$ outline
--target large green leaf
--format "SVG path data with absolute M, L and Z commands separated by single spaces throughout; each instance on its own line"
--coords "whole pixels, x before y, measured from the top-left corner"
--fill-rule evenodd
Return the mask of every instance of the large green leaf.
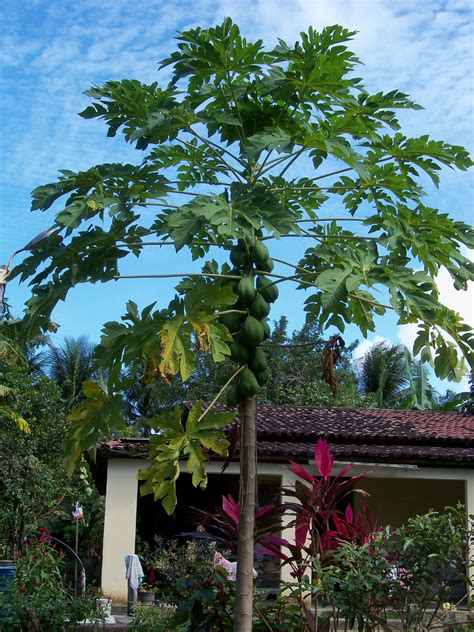
M 229 444 L 222 430 L 230 424 L 234 417 L 234 413 L 225 413 L 212 410 L 203 412 L 201 402 L 196 402 L 188 412 L 187 417 L 182 415 L 181 410 L 178 406 L 147 421 L 156 432 L 150 439 L 149 452 L 152 464 L 139 472 L 139 477 L 143 482 L 140 489 L 142 495 L 153 494 L 155 500 L 160 500 L 168 514 L 172 514 L 176 505 L 176 481 L 180 472 L 180 460 L 185 460 L 187 472 L 192 475 L 192 485 L 205 488 L 207 484 L 207 476 L 205 468 L 209 450 L 221 456 L 226 455 Z
M 82 453 L 92 448 L 95 452 L 95 446 L 99 440 L 109 439 L 113 429 L 118 430 L 124 430 L 126 426 L 123 412 L 122 397 L 116 393 L 107 393 L 103 385 L 97 382 L 87 381 L 83 383 L 83 390 L 86 400 L 73 408 L 69 416 L 70 423 L 66 444 L 66 453 L 65 460 L 68 472 L 71 473 L 81 457 Z

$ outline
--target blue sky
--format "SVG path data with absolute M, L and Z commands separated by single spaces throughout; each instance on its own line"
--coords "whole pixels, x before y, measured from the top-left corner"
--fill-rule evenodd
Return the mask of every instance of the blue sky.
M 36 186 L 55 179 L 60 168 L 78 170 L 100 162 L 142 160 L 120 138 L 107 140 L 103 124 L 84 120 L 76 115 L 89 102 L 82 92 L 90 86 L 110 79 L 135 78 L 149 82 L 157 79 L 157 62 L 171 52 L 175 32 L 189 27 L 214 25 L 229 14 L 249 38 L 262 38 L 270 46 L 278 36 L 293 42 L 301 30 L 337 23 L 360 31 L 352 46 L 366 64 L 359 70 L 368 88 L 375 91 L 397 88 L 410 94 L 426 110 L 403 115 L 404 133 L 417 136 L 423 133 L 474 149 L 473 84 L 473 12 L 471 0 L 277 0 L 197 0 L 193 2 L 174 0 L 61 0 L 3 0 L 1 9 L 3 45 L 1 51 L 1 116 L 3 131 L 0 141 L 1 170 L 0 262 L 52 223 L 49 214 L 29 213 L 30 191 Z M 155 281 L 120 281 L 113 284 L 77 288 L 57 309 L 53 317 L 61 326 L 55 339 L 59 343 L 64 336 L 85 334 L 98 341 L 102 322 L 119 318 L 129 297 L 143 306 L 157 299 L 161 305 L 171 298 L 172 284 Z M 444 172 L 441 189 L 431 191 L 430 203 L 471 224 L 474 212 L 472 175 Z M 128 258 L 121 266 L 122 273 L 190 270 L 190 259 L 185 255 L 170 263 L 171 252 L 149 251 L 139 262 Z M 455 293 L 447 276 L 441 274 L 439 281 L 445 303 L 461 312 L 465 319 L 473 324 L 473 295 Z M 300 327 L 304 319 L 302 305 L 304 296 L 286 289 L 272 316 L 288 315 L 291 327 Z M 410 343 L 414 332 L 409 328 L 399 328 L 391 315 L 381 318 L 369 342 L 379 336 Z M 8 286 L 8 299 L 15 313 L 20 314 L 29 291 L 13 282 Z M 303 245 L 298 239 L 276 245 L 272 253 L 297 261 Z M 361 335 L 349 328 L 346 337 L 349 342 Z

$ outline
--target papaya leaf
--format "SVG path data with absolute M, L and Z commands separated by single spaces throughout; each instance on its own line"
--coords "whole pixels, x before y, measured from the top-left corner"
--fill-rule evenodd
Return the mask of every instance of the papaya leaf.
M 71 475 L 83 452 L 95 447 L 98 441 L 110 438 L 113 429 L 118 430 L 125 430 L 126 426 L 123 414 L 123 403 L 121 395 L 116 393 L 108 394 L 101 383 L 89 381 L 84 381 L 82 390 L 87 400 L 75 406 L 68 415 L 71 423 L 66 441 L 65 458 L 65 463 L 68 473 Z
M 168 380 L 179 372 L 184 382 L 187 381 L 193 372 L 196 358 L 195 353 L 190 349 L 192 328 L 185 320 L 184 312 L 168 320 L 165 323 L 160 333 L 160 342 L 161 346 L 159 371 L 163 377 Z
M 198 401 L 191 407 L 185 420 L 178 405 L 171 411 L 166 411 L 147 421 L 156 433 L 150 437 L 149 454 L 152 464 L 139 472 L 139 479 L 143 481 L 141 488 L 141 495 L 152 494 L 156 500 L 161 500 L 164 508 L 171 516 L 176 505 L 176 483 L 180 470 L 180 461 L 186 461 L 186 471 L 192 475 L 192 485 L 205 488 L 207 484 L 207 475 L 204 467 L 210 451 L 225 457 L 229 443 L 222 430 L 232 422 L 234 414 L 209 410 L 203 416 L 202 403 Z

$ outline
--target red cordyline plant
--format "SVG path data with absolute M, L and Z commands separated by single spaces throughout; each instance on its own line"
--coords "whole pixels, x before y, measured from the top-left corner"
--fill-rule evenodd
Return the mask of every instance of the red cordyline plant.
M 181 534 L 208 540 L 215 542 L 223 548 L 229 550 L 232 554 L 237 555 L 238 529 L 240 517 L 240 504 L 230 495 L 222 497 L 222 506 L 211 512 L 194 508 L 199 518 L 199 524 L 206 530 Z M 279 528 L 279 519 L 284 508 L 278 505 L 270 504 L 256 509 L 255 518 L 255 553 L 260 555 L 277 556 L 283 559 L 287 558 L 280 550 L 280 544 L 287 543 L 274 534 Z
M 354 484 L 366 476 L 365 472 L 348 478 L 352 466 L 348 465 L 337 474 L 333 476 L 334 458 L 325 439 L 318 439 L 315 450 L 315 462 L 318 474 L 314 475 L 302 465 L 292 462 L 288 469 L 299 477 L 292 488 L 283 488 L 283 494 L 293 500 L 284 502 L 284 509 L 295 514 L 295 532 L 294 543 L 284 542 L 290 554 L 285 557 L 285 562 L 291 565 L 294 577 L 300 581 L 311 559 L 318 559 L 321 566 L 328 562 L 333 551 L 344 541 L 367 543 L 376 531 L 375 523 L 367 506 L 355 514 L 349 502 L 344 512 L 340 509 L 349 495 L 354 492 L 365 494 L 362 490 L 355 490 Z
M 364 505 L 361 512 L 354 512 L 349 502 L 343 512 L 340 508 L 349 495 L 354 492 L 365 494 L 362 490 L 354 490 L 354 484 L 366 476 L 365 472 L 348 478 L 352 466 L 348 465 L 333 477 L 334 458 L 326 441 L 320 438 L 315 447 L 315 462 L 318 474 L 314 475 L 303 466 L 292 461 L 288 469 L 299 477 L 293 488 L 283 488 L 285 497 L 296 499 L 279 505 L 272 504 L 257 508 L 255 517 L 256 523 L 255 538 L 257 554 L 275 556 L 291 566 L 293 575 L 297 581 L 301 579 L 311 559 L 317 558 L 321 564 L 327 563 L 333 551 L 345 540 L 360 544 L 368 543 L 377 529 L 368 507 Z M 181 534 L 213 541 L 235 554 L 237 550 L 237 538 L 240 513 L 240 504 L 230 495 L 222 497 L 222 506 L 211 512 L 195 509 L 204 531 Z M 275 535 L 281 530 L 281 517 L 286 511 L 294 514 L 295 538 L 294 543 Z

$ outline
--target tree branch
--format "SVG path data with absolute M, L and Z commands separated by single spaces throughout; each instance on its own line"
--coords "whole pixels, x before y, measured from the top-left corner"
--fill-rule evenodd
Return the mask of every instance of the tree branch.
M 245 143 L 244 129 L 243 122 L 240 111 L 235 94 L 232 80 L 228 69 L 226 69 L 226 77 L 228 86 L 230 89 L 232 98 L 234 102 L 235 107 L 235 111 L 240 122 L 241 128 L 237 128 L 238 133 L 242 143 Z M 221 90 L 222 94 L 223 92 L 222 88 Z M 225 95 L 223 94 L 223 95 L 225 99 Z
M 168 208 L 180 209 L 183 207 L 182 206 L 165 203 L 155 202 L 138 202 L 137 201 L 136 206 L 146 207 L 150 206 L 154 206 Z
M 269 150 L 267 154 L 262 163 L 260 166 L 260 168 L 256 174 L 255 177 L 257 179 L 268 161 L 271 155 L 274 150 L 272 149 Z
M 295 223 L 315 223 L 320 222 L 341 221 L 349 221 L 362 222 L 369 218 L 356 218 L 352 217 L 348 218 L 342 217 L 336 217 L 332 218 L 313 218 L 315 219 L 307 218 L 295 221 Z
M 381 308 L 392 310 L 395 309 L 390 305 L 384 304 L 377 301 L 374 301 L 365 297 L 357 296 L 351 293 L 348 293 L 348 296 L 355 299 L 360 300 Z
M 195 136 L 207 144 L 213 153 L 221 160 L 222 164 L 238 178 L 242 182 L 243 182 L 241 174 L 225 160 L 223 156 L 212 147 L 213 144 L 220 149 L 222 149 L 223 153 L 230 153 L 211 142 L 201 137 L 188 127 L 188 132 Z M 193 150 L 197 150 L 204 154 L 206 154 L 204 150 L 191 144 L 191 143 L 182 139 L 177 139 L 177 141 L 193 149 Z M 229 155 L 235 159 L 232 153 Z
M 290 343 L 286 344 L 272 343 L 263 343 L 258 346 L 262 347 L 288 348 L 299 347 L 309 347 L 318 345 L 319 344 L 323 344 L 321 340 L 314 341 L 305 343 Z
M 346 172 L 355 170 L 355 168 L 353 167 L 347 167 L 342 169 L 331 172 L 326 173 L 316 177 L 312 179 L 314 180 L 318 180 L 335 175 L 338 175 L 342 173 L 346 173 Z M 393 156 L 389 156 L 379 160 L 372 164 L 379 164 L 394 159 L 394 157 Z
M 378 186 L 377 184 L 369 183 L 364 183 L 364 184 L 348 186 L 341 186 L 337 185 L 321 187 L 322 186 L 293 186 L 291 185 L 284 187 L 271 188 L 270 190 L 276 192 L 281 191 L 292 190 L 311 191 L 313 190 L 318 191 L 331 190 L 329 191 L 338 190 L 352 190 L 356 188 L 366 188 L 372 186 Z
M 202 181 L 195 181 L 188 184 L 186 185 L 189 186 L 201 185 L 220 186 L 229 186 L 233 183 L 229 182 L 224 182 L 216 181 L 218 182 Z M 170 184 L 183 184 L 185 183 L 181 180 L 168 180 L 167 182 Z
M 284 176 L 284 174 L 292 165 L 302 154 L 305 150 L 304 146 L 302 149 L 295 153 L 294 157 L 293 157 L 278 175 L 279 178 Z
M 242 276 L 220 274 L 206 273 L 171 273 L 169 274 L 153 274 L 131 275 L 115 275 L 111 278 L 116 279 L 142 279 L 149 278 L 182 278 L 189 277 L 212 278 L 220 278 L 227 279 L 240 280 Z
M 308 274 L 308 271 L 301 267 L 288 261 L 272 257 L 272 260 L 276 262 L 281 263 L 288 266 L 300 271 L 305 274 Z
M 236 156 L 231 152 L 225 148 L 210 140 L 203 137 L 196 132 L 192 128 L 188 128 L 189 133 L 196 137 L 198 139 L 205 144 L 207 144 L 222 160 L 222 156 L 217 152 L 213 150 L 217 149 L 230 157 L 238 163 L 244 168 L 247 167 L 246 163 Z
M 294 234 L 282 235 L 278 237 L 271 235 L 261 238 L 262 241 L 270 240 L 274 239 L 291 238 L 310 238 L 315 239 L 319 241 L 323 241 L 325 239 L 340 239 L 362 241 L 360 240 L 373 241 L 379 241 L 381 237 L 377 237 L 354 235 L 322 235 L 312 234 L 307 231 L 303 231 L 303 235 Z
M 295 156 L 301 155 L 306 148 L 302 149 L 304 150 L 299 150 L 291 154 L 286 155 L 280 158 L 278 158 L 272 161 L 268 162 L 266 170 L 261 168 L 257 174 L 257 178 L 258 177 L 272 170 L 276 166 L 287 160 L 291 159 Z
M 241 372 L 246 368 L 246 365 L 241 365 L 227 381 L 214 398 L 209 405 L 205 410 L 200 416 L 197 422 L 198 424 L 202 420 L 207 413 L 214 405 L 226 389 L 235 378 Z

